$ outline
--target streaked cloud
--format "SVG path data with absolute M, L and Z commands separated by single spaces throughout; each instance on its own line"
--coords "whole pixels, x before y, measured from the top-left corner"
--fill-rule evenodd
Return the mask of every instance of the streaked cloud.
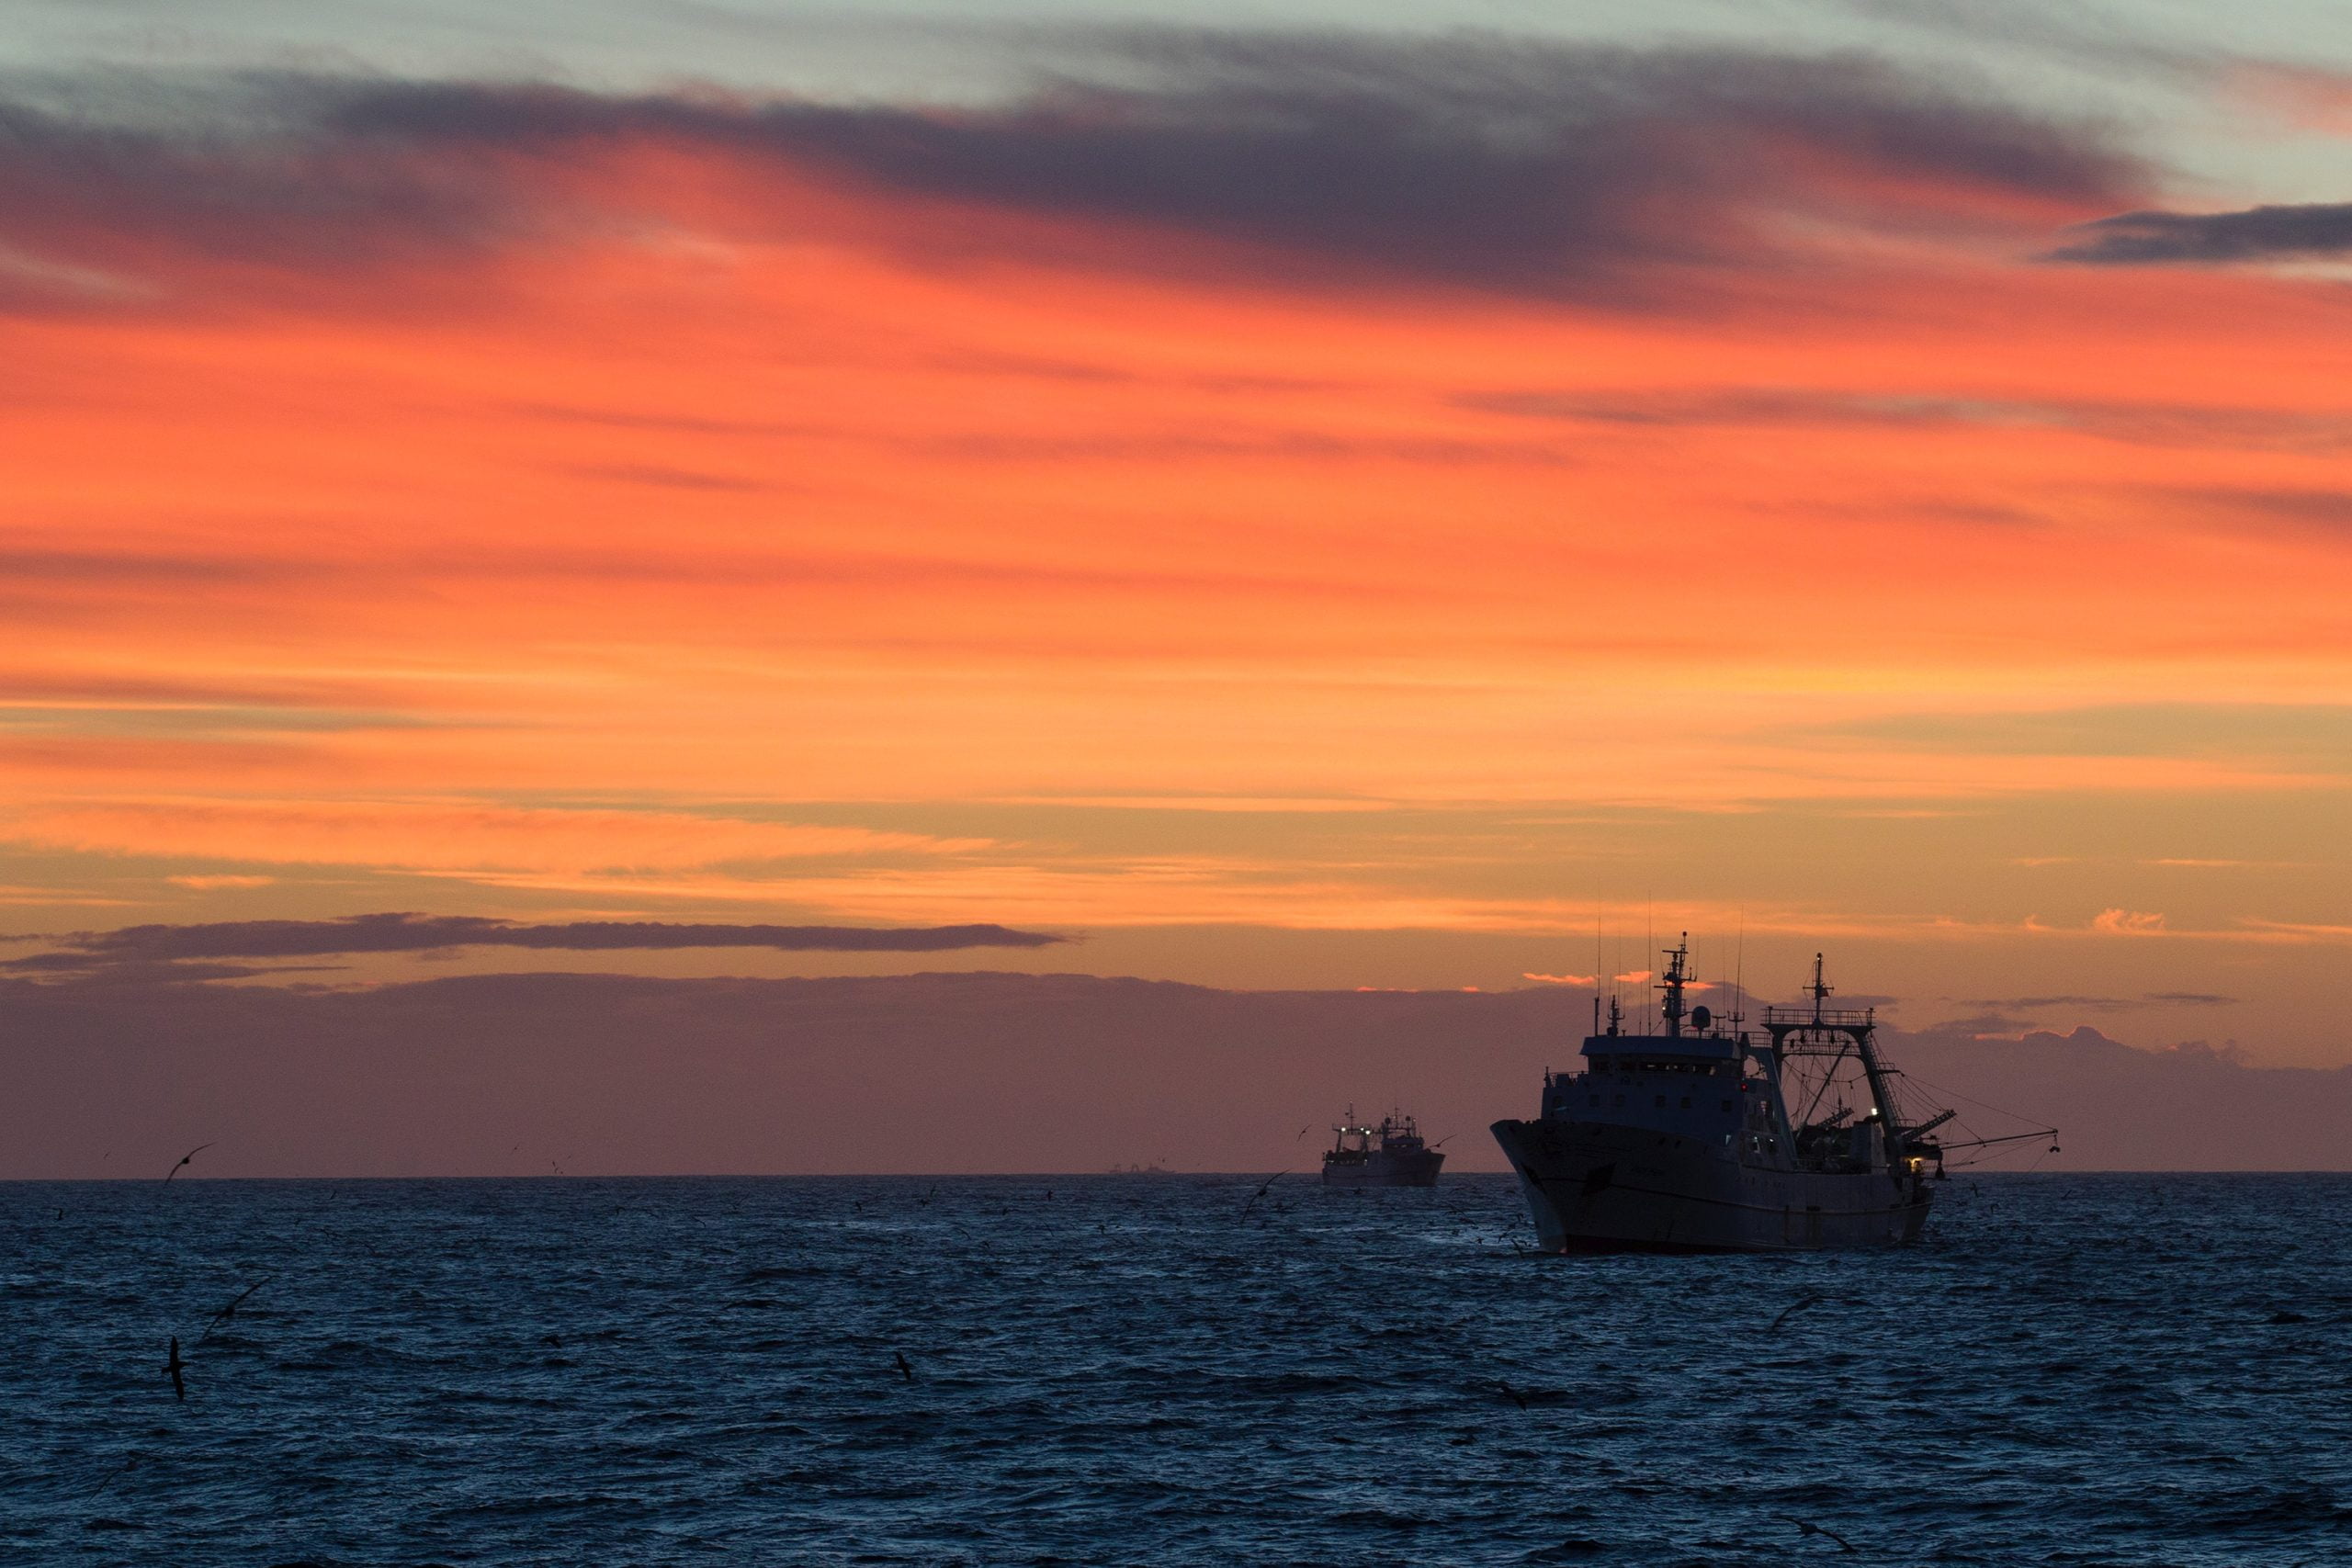
M 2352 202 L 2263 206 L 2239 210 L 2199 214 L 2151 210 L 2132 211 L 2083 224 L 2075 231 L 2082 238 L 2046 253 L 2046 260 L 2095 265 L 2211 265 L 2323 258 L 2352 254 Z
M 1493 390 L 1464 393 L 1454 399 L 1461 406 L 1501 413 L 1601 425 L 1669 430 L 1679 427 L 1837 427 L 1910 430 L 2051 431 L 2149 446 L 2211 446 L 2324 451 L 2352 448 L 2352 408 L 2317 411 L 2307 406 L 2221 406 L 2160 401 L 2038 401 L 1929 392 L 1749 387 L 1670 389 Z M 2030 513 L 1978 509 L 1968 514 L 1948 508 L 1947 514 L 2011 524 L 2030 520 Z
M 982 947 L 1035 948 L 1068 942 L 1066 936 L 982 923 L 923 928 L 895 928 L 640 921 L 581 921 L 533 924 L 481 918 L 398 912 L 314 920 L 270 919 L 179 925 L 153 924 L 66 934 L 52 940 L 52 951 L 0 964 L 20 971 L 78 971 L 97 965 L 175 964 L 182 961 L 429 953 L 458 948 L 511 948 L 541 951 L 597 952 L 744 948 L 798 953 L 935 953 Z M 181 978 L 225 977 L 206 968 L 177 970 Z
M 2171 758 L 2227 757 L 2242 764 L 2295 766 L 2352 773 L 2352 705 L 2252 703 L 2152 703 L 2029 711 L 1895 715 L 1838 726 L 1838 732 L 1876 745 L 2037 756 Z
M 955 853 L 978 845 L 915 834 L 666 811 L 517 807 L 451 800 L 240 800 L 180 797 L 26 805 L 0 818 L 0 840 L 40 847 L 130 855 L 177 855 L 231 862 L 361 865 L 435 872 L 532 872 L 577 874 L 601 870 L 704 867 L 718 863 L 851 856 Z
M 2216 516 L 2240 526 L 2251 525 L 2302 533 L 2327 539 L 2352 537 L 2352 491 L 2323 488 L 2251 488 L 2201 489 L 2184 492 L 2174 498 L 2189 509 Z
M 2130 997 L 2066 994 L 1996 998 L 1964 998 L 1958 1004 L 2001 1013 L 2062 1010 L 2102 1011 L 2132 1010 L 2154 1007 L 2214 1007 L 2236 1005 L 2238 998 L 2213 993 L 2156 992 Z

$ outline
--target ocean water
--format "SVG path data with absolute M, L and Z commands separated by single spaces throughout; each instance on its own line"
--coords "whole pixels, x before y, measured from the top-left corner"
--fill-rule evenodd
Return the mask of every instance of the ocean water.
M 1950 1181 L 1925 1245 L 1898 1254 L 1559 1259 L 1525 1253 L 1530 1229 L 1507 1179 L 1451 1177 L 1436 1190 L 1334 1194 L 1293 1175 L 1253 1201 L 1254 1177 L 1007 1178 L 0 1184 L 7 1247 L 0 1292 L 0 1563 L 1655 1563 L 2312 1564 L 2352 1562 L 2352 1280 L 2344 1177 L 2013 1177 Z M 170 1335 L 186 1359 L 184 1403 L 163 1371 Z

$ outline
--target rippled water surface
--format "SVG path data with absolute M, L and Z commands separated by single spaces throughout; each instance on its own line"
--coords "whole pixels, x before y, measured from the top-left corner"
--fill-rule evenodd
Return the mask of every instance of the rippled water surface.
M 1521 1254 L 1528 1225 L 1506 1179 L 1453 1177 L 1433 1192 L 1327 1193 L 1304 1179 L 1162 1177 L 0 1185 L 7 1345 L 0 1367 L 0 1562 L 221 1562 L 870 1563 L 1593 1562 L 2323 1563 L 2352 1561 L 2352 1276 L 2344 1238 L 2352 1179 L 2198 1176 L 1954 1179 L 1921 1247 L 1895 1255 L 1563 1259 Z M 174 1334 L 187 1363 L 183 1404 L 162 1369 Z

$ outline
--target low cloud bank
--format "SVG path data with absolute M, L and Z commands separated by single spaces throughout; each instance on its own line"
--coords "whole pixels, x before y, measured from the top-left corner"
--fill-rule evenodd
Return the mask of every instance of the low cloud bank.
M 498 947 L 563 951 L 749 948 L 797 952 L 939 952 L 978 948 L 1036 948 L 1070 941 L 1066 936 L 986 924 L 899 928 L 633 921 L 584 921 L 526 924 L 483 918 L 392 912 L 316 920 L 277 919 L 177 925 L 152 924 L 54 938 L 54 951 L 0 964 L 21 973 L 91 970 L 101 966 L 171 964 L 187 960 L 246 960 L 435 951 L 461 947 Z M 173 972 L 187 979 L 223 977 L 219 971 L 188 966 Z
M 1461 1171 L 1500 1168 L 1487 1123 L 1534 1111 L 1544 1068 L 1571 1068 L 1589 1012 L 1584 995 L 1549 987 L 1511 993 L 1238 993 L 1136 980 L 977 973 L 800 980 L 672 980 L 570 975 L 464 976 L 362 991 L 0 981 L 0 1079 L 11 1086 L 0 1137 L 0 1177 L 159 1177 L 185 1149 L 211 1141 L 205 1175 L 437 1176 L 622 1173 L 1081 1171 L 1157 1162 L 1177 1169 L 1312 1171 L 1329 1126 L 1348 1106 L 1412 1111 Z M 1986 1102 L 2061 1130 L 2059 1156 L 2028 1144 L 1992 1169 L 2342 1169 L 2352 1166 L 2352 1070 L 2256 1069 L 2222 1050 L 2135 1050 L 2089 1029 L 1988 1040 L 1956 1024 L 1889 1038 L 1911 1092 Z M 1963 1103 L 1963 1121 L 1985 1133 L 2015 1131 Z

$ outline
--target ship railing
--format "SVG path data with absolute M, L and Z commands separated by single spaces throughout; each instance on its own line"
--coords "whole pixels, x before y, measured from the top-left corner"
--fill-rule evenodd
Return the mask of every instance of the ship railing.
M 1763 1011 L 1763 1022 L 1768 1029 L 1823 1028 L 1827 1029 L 1851 1029 L 1870 1026 L 1874 1023 L 1874 1009 L 1815 1009 L 1799 1006 L 1793 1007 L 1767 1006 Z

